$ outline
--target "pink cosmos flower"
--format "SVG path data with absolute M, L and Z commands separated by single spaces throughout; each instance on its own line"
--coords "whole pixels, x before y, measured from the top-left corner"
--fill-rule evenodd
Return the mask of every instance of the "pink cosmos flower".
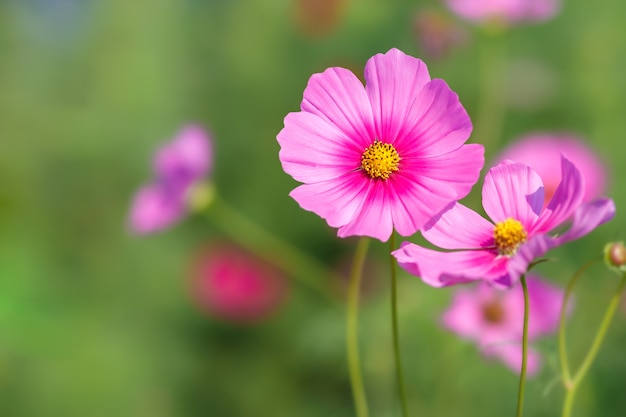
M 599 199 L 592 202 L 582 203 L 585 191 L 583 178 L 578 169 L 567 158 L 561 157 L 562 180 L 549 203 L 544 207 L 544 188 L 540 176 L 526 165 L 506 160 L 490 170 L 485 178 L 482 192 L 483 206 L 492 223 L 460 203 L 454 203 L 432 220 L 422 232 L 426 239 L 439 247 L 454 251 L 442 252 L 424 248 L 405 241 L 393 254 L 404 269 L 417 276 L 431 286 L 439 287 L 477 280 L 484 280 L 507 288 L 515 283 L 533 261 L 555 247 L 585 235 L 614 216 L 615 210 L 613 201 L 609 199 Z M 560 235 L 554 235 L 556 229 L 573 216 L 573 221 L 570 229 Z
M 523 163 L 529 166 L 541 176 L 544 185 L 545 203 L 549 201 L 561 180 L 561 170 L 558 162 L 562 153 L 575 164 L 583 176 L 585 184 L 585 190 L 583 201 L 589 201 L 603 194 L 607 176 L 604 164 L 593 150 L 586 145 L 582 139 L 571 135 L 563 134 L 537 133 L 524 136 L 517 139 L 502 152 L 496 161 L 508 159 Z
M 141 234 L 151 233 L 170 226 L 183 218 L 187 212 L 187 195 L 191 187 L 208 175 L 212 167 L 212 150 L 210 138 L 204 130 L 198 126 L 190 125 L 182 129 L 172 141 L 161 148 L 156 154 L 153 167 L 155 175 L 154 182 L 139 189 L 135 196 L 131 207 L 129 223 L 131 229 L 134 233 Z
M 352 72 L 336 66 L 311 77 L 305 90 L 300 112 L 289 113 L 277 138 L 281 148 L 279 156 L 284 170 L 296 180 L 304 183 L 289 193 L 303 209 L 311 211 L 324 218 L 331 227 L 339 228 L 338 236 L 370 236 L 386 242 L 394 229 L 403 236 L 412 235 L 449 203 L 466 195 L 477 180 L 483 161 L 483 146 L 475 144 L 464 145 L 471 132 L 471 122 L 458 97 L 442 79 L 431 80 L 425 63 L 392 48 L 387 54 L 377 54 L 367 62 L 365 69 L 365 88 Z
M 243 324 L 257 322 L 266 319 L 280 307 L 285 299 L 288 292 L 287 283 L 275 269 L 242 249 L 229 243 L 223 243 L 216 242 L 199 252 L 192 269 L 192 296 L 200 308 L 211 315 L 226 321 Z
M 507 23 L 511 24 L 524 22 L 543 21 L 547 20 L 555 16 L 560 9 L 560 0 L 446 0 L 446 4 L 454 13 L 467 20 L 478 23 L 483 23 L 491 21 Z
M 462 337 L 477 343 L 484 355 L 500 359 L 513 371 L 520 372 L 522 359 L 522 342 L 524 307 L 524 300 L 521 285 L 516 285 L 508 291 L 500 291 L 485 282 L 474 287 L 460 289 L 454 294 L 450 308 L 443 313 L 442 322 L 445 327 Z M 529 298 L 529 311 L 528 340 L 532 341 L 539 337 L 554 332 L 558 327 L 563 290 L 547 283 L 536 276 L 528 276 L 527 283 Z M 538 371 L 541 361 L 540 353 L 529 347 L 527 367 L 528 376 L 533 376 Z

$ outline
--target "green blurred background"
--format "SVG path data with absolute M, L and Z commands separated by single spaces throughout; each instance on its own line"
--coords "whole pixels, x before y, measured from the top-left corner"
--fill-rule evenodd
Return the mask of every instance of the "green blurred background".
M 253 326 L 232 325 L 207 316 L 189 300 L 189 262 L 197 248 L 222 234 L 203 218 L 192 218 L 167 232 L 140 238 L 126 231 L 127 213 L 134 190 L 150 178 L 150 159 L 156 148 L 191 120 L 211 130 L 216 147 L 215 182 L 222 197 L 254 221 L 332 267 L 353 252 L 355 240 L 340 240 L 316 215 L 302 211 L 286 194 L 297 184 L 281 170 L 275 137 L 287 112 L 297 111 L 308 76 L 329 66 L 346 66 L 360 75 L 368 57 L 395 47 L 427 61 L 432 76 L 446 79 L 474 118 L 480 97 L 481 49 L 491 40 L 470 25 L 462 25 L 467 40 L 442 57 L 427 57 L 415 32 L 415 16 L 428 6 L 446 14 L 440 2 L 369 0 L 320 3 L 339 8 L 324 18 L 302 17 L 300 0 L 5 0 L 0 3 L 0 416 L 151 416 L 354 416 L 345 358 L 343 306 L 294 281 L 289 300 L 273 318 Z M 619 210 L 616 218 L 584 239 L 553 252 L 560 261 L 540 266 L 542 274 L 563 285 L 580 264 L 601 252 L 605 241 L 623 238 L 625 192 L 619 181 L 626 176 L 626 76 L 626 2 L 599 0 L 595 2 L 566 1 L 562 13 L 550 23 L 516 27 L 498 39 L 507 55 L 507 88 L 501 92 L 508 106 L 501 134 L 487 150 L 488 158 L 514 136 L 537 130 L 568 130 L 584 136 L 605 160 L 611 175 L 609 190 Z M 400 275 L 400 329 L 410 407 L 414 416 L 512 416 L 517 395 L 517 376 L 498 363 L 485 362 L 475 347 L 440 328 L 438 321 L 452 291 L 430 289 L 413 276 Z M 360 332 L 365 383 L 373 416 L 399 416 L 393 373 L 387 274 L 372 277 L 374 291 L 363 303 Z M 624 350 L 626 309 L 619 310 L 600 356 L 577 395 L 576 416 L 626 415 Z M 581 359 L 617 280 L 600 265 L 590 271 L 580 285 L 569 333 L 573 361 Z M 554 337 L 539 341 L 546 362 L 540 375 L 527 384 L 526 416 L 553 416 L 559 414 L 563 395 L 559 383 Z M 369 255 L 385 269 L 387 245 L 374 242 Z M 337 286 L 320 276 L 321 285 L 331 289 Z

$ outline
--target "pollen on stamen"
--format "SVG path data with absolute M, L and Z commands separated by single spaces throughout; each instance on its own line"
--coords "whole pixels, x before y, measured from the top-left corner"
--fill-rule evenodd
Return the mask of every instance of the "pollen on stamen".
M 509 256 L 514 254 L 517 250 L 519 246 L 527 240 L 527 233 L 521 223 L 517 220 L 510 218 L 506 219 L 506 220 L 496 223 L 493 234 L 494 234 L 495 245 L 498 251 L 502 255 Z
M 388 179 L 392 173 L 399 170 L 398 166 L 401 158 L 393 145 L 389 143 L 384 143 L 377 140 L 364 150 L 361 160 L 361 167 L 371 179 Z

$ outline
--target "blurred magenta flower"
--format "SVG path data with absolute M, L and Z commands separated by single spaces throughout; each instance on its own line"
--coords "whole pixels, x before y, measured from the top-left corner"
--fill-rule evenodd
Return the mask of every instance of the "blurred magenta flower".
M 187 214 L 189 192 L 192 187 L 200 182 L 212 170 L 212 146 L 210 137 L 201 127 L 194 125 L 188 125 L 182 129 L 172 141 L 164 145 L 156 154 L 153 163 L 153 168 L 155 176 L 153 183 L 142 187 L 137 191 L 131 207 L 129 223 L 131 229 L 134 233 L 141 234 L 151 233 L 170 226 L 180 220 Z
M 462 337 L 476 343 L 484 355 L 499 359 L 515 372 L 520 372 L 522 359 L 522 342 L 524 307 L 524 300 L 521 285 L 516 285 L 507 291 L 501 291 L 486 283 L 481 283 L 476 286 L 457 290 L 454 295 L 450 306 L 442 315 L 442 322 L 445 327 Z M 529 296 L 529 308 L 532 313 L 529 317 L 528 334 L 529 341 L 556 331 L 558 327 L 561 304 L 563 299 L 564 291 L 543 281 L 538 276 L 527 276 L 527 284 Z M 529 347 L 527 368 L 528 376 L 534 375 L 540 367 L 541 357 L 539 353 Z
M 460 203 L 454 203 L 432 220 L 422 232 L 426 239 L 439 247 L 454 251 L 444 252 L 424 248 L 408 242 L 403 243 L 400 249 L 393 252 L 401 267 L 415 275 L 431 286 L 439 287 L 477 280 L 483 280 L 509 288 L 526 272 L 530 264 L 553 248 L 587 234 L 599 225 L 611 219 L 615 213 L 614 202 L 609 199 L 600 199 L 583 204 L 584 189 L 582 176 L 577 168 L 567 158 L 561 157 L 562 180 L 549 203 L 544 207 L 544 188 L 540 176 L 528 166 L 507 160 L 502 162 L 487 173 L 482 190 L 483 206 L 492 223 Z M 573 215 L 573 221 L 570 229 L 561 234 L 550 235 Z
M 442 79 L 431 79 L 424 62 L 392 48 L 387 54 L 377 54 L 368 61 L 365 68 L 366 88 L 353 73 L 336 66 L 311 77 L 305 90 L 300 112 L 289 113 L 277 138 L 281 148 L 279 156 L 284 170 L 296 180 L 304 183 L 289 193 L 303 209 L 311 211 L 324 218 L 331 227 L 339 228 L 338 236 L 370 236 L 386 242 L 394 228 L 403 236 L 412 235 L 434 215 L 451 202 L 465 196 L 476 181 L 484 161 L 482 145 L 464 145 L 472 129 L 470 120 L 458 97 Z
M 517 139 L 502 152 L 496 161 L 507 159 L 526 164 L 534 170 L 541 176 L 544 186 L 545 203 L 549 201 L 561 180 L 561 170 L 559 164 L 555 162 L 559 160 L 562 154 L 575 164 L 583 176 L 585 191 L 583 201 L 589 201 L 603 194 L 607 176 L 606 170 L 603 163 L 594 151 L 586 145 L 582 139 L 571 135 L 562 134 L 537 133 L 524 136 Z
M 275 269 L 246 251 L 232 244 L 225 242 L 215 242 L 199 252 L 195 259 L 192 269 L 192 296 L 200 308 L 212 316 L 226 321 L 243 324 L 257 322 L 266 319 L 282 305 L 288 292 L 287 282 L 283 278 Z
M 555 16 L 560 10 L 560 0 L 446 0 L 446 3 L 450 10 L 464 19 L 477 23 L 487 23 L 491 22 L 511 24 L 527 22 L 542 21 L 548 20 Z

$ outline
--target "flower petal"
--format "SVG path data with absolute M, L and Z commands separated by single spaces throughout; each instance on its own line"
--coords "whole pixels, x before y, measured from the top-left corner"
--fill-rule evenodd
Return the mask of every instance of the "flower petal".
M 416 58 L 409 56 L 395 48 L 390 50 L 385 54 L 378 54 L 369 59 L 365 67 L 366 90 L 372 107 L 376 129 L 376 138 L 384 142 L 394 143 L 401 134 L 413 103 L 419 95 L 420 91 L 424 85 L 430 81 L 428 70 L 424 62 Z
M 366 180 L 367 184 L 367 188 L 363 193 L 365 197 L 361 205 L 357 210 L 354 217 L 338 230 L 338 237 L 359 236 L 369 236 L 384 241 L 388 240 L 393 230 L 392 218 L 390 204 L 389 183 L 385 181 L 371 180 Z
M 337 67 L 326 69 L 323 73 L 315 74 L 311 77 L 305 90 L 301 108 L 302 112 L 308 112 L 316 115 L 330 123 L 334 124 L 345 136 L 346 146 L 351 146 L 362 152 L 375 138 L 374 124 L 371 107 L 363 85 L 353 73 L 346 69 Z
M 615 205 L 612 199 L 603 198 L 595 200 L 591 202 L 582 204 L 575 212 L 572 225 L 563 235 L 558 238 L 561 244 L 577 239 L 589 233 L 600 225 L 612 219 L 615 214 Z
M 168 227 L 180 220 L 185 215 L 184 190 L 169 190 L 161 185 L 151 185 L 140 188 L 136 193 L 131 207 L 129 221 L 129 226 L 132 231 L 137 234 L 148 234 Z
M 425 283 L 434 287 L 439 287 L 480 280 L 491 281 L 506 273 L 507 257 L 497 257 L 494 252 L 485 250 L 446 252 L 442 252 L 424 248 L 409 242 L 404 242 L 399 249 L 391 253 L 397 260 L 400 266 L 408 272 L 421 278 Z
M 444 210 L 430 221 L 425 227 L 422 233 L 427 240 L 435 245 L 445 249 L 475 249 L 493 246 L 493 225 L 477 213 L 465 206 L 459 203 L 453 203 L 449 208 Z
M 288 113 L 284 120 L 285 126 L 277 135 L 277 139 L 281 147 L 279 154 L 279 158 L 285 171 L 298 181 L 306 183 L 320 182 L 336 178 L 360 167 L 361 151 L 346 142 L 344 133 L 339 130 L 335 125 L 320 117 L 306 112 Z
M 533 228 L 533 233 L 545 233 L 557 227 L 570 218 L 583 201 L 585 194 L 584 180 L 580 172 L 573 163 L 563 156 L 561 158 L 562 180 L 544 211 Z
M 543 207 L 544 195 L 542 180 L 537 173 L 526 165 L 505 160 L 489 171 L 485 178 L 482 192 L 483 206 L 490 218 L 496 223 L 512 218 L 521 222 L 527 231 L 535 223 Z
M 175 139 L 161 148 L 156 155 L 154 163 L 154 169 L 160 181 L 169 182 L 176 182 L 180 180 L 188 183 L 193 182 L 208 174 L 212 167 L 212 152 L 211 141 L 208 135 L 201 127 L 194 125 L 189 125 L 181 130 L 177 135 Z
M 468 140 L 472 130 L 472 123 L 467 113 L 459 101 L 458 95 L 449 88 L 445 81 L 439 79 L 435 79 L 425 85 L 415 97 L 401 126 L 399 126 L 396 145 L 400 154 L 403 158 L 416 157 L 422 158 L 445 154 L 458 149 Z
M 497 357 L 511 370 L 517 373 L 521 373 L 522 355 L 522 349 L 521 342 L 516 343 L 503 341 L 502 343 L 498 343 L 486 346 L 482 348 L 482 351 L 486 356 Z M 527 377 L 532 377 L 536 375 L 541 365 L 541 355 L 535 350 L 529 347 L 527 357 L 527 368 L 526 373 Z

